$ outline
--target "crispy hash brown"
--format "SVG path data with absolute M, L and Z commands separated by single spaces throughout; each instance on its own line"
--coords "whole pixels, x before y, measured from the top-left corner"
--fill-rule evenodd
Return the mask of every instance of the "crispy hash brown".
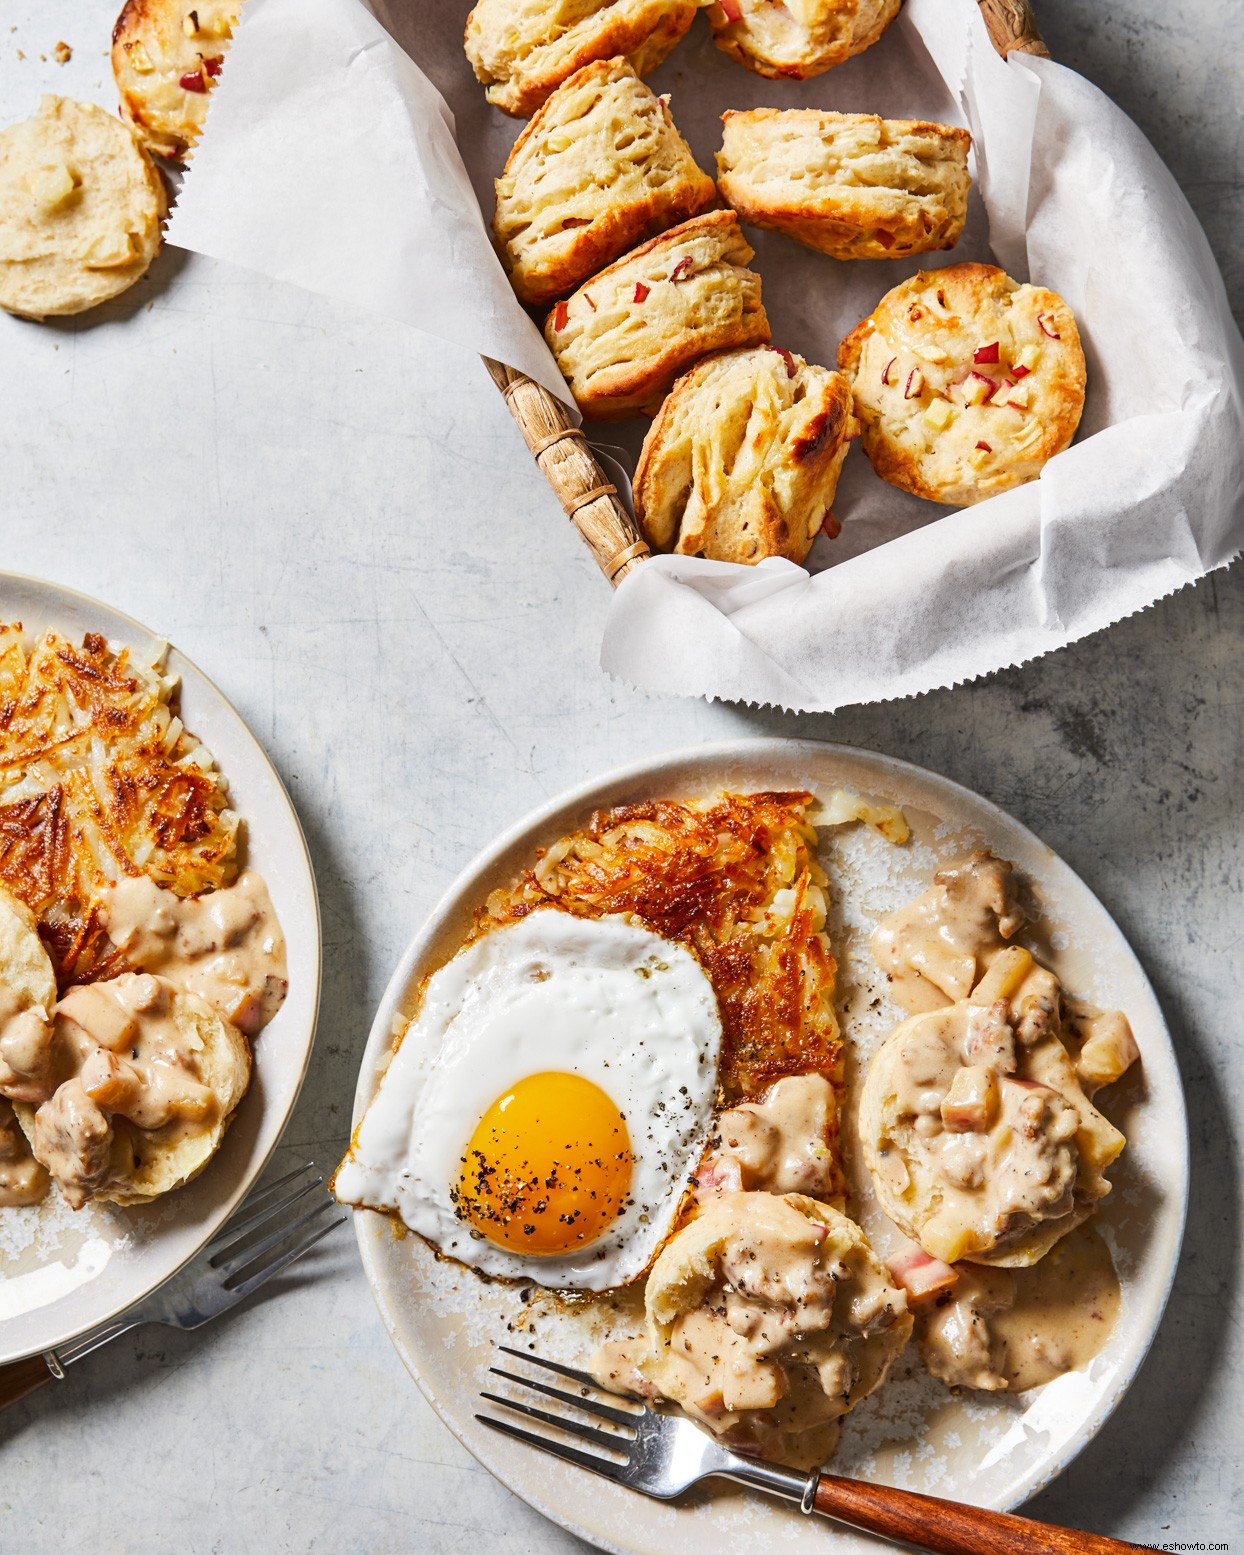
M 558 840 L 510 889 L 494 892 L 478 916 L 473 937 L 549 904 L 583 917 L 630 914 L 659 935 L 686 945 L 698 958 L 717 995 L 724 1032 L 721 1081 L 727 1101 L 755 1097 L 783 1076 L 816 1071 L 840 1083 L 841 1037 L 833 1006 L 836 964 L 824 931 L 826 878 L 816 856 L 816 833 L 805 814 L 813 796 L 806 792 L 763 792 L 747 794 L 722 793 L 702 802 L 653 801 L 595 812 L 585 829 Z
M 0 624 L 0 880 L 36 914 L 61 984 L 120 971 L 95 915 L 99 887 L 139 873 L 187 897 L 228 884 L 235 877 L 238 818 L 228 807 L 225 782 L 209 752 L 187 732 L 171 707 L 177 679 L 160 673 L 163 645 L 144 662 L 126 648 L 114 653 L 103 637 L 90 632 L 78 648 L 50 629 L 28 650 L 20 623 Z

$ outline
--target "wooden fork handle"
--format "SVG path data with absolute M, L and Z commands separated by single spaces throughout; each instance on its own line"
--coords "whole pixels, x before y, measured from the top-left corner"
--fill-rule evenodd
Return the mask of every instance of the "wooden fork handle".
M 34 1391 L 52 1381 L 55 1376 L 42 1355 L 35 1355 L 0 1368 L 0 1410 L 16 1403 Z
M 948 1555 L 1120 1555 L 1145 1548 L 1096 1534 L 1074 1530 L 889 1487 L 822 1474 L 815 1493 L 815 1511 L 887 1538 Z

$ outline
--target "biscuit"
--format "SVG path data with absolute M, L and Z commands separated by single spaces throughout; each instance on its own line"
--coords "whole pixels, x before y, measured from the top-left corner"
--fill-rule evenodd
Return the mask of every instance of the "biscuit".
M 240 10 L 240 0 L 127 0 L 114 27 L 111 55 L 113 73 L 120 96 L 122 116 L 131 122 L 143 143 L 156 155 L 179 159 L 198 138 L 206 116 L 211 91 Z
M 1094 1211 L 1112 1189 L 1104 1173 L 1126 1145 L 1125 1137 L 1089 1102 L 1061 1036 L 1058 980 L 1020 947 L 1009 947 L 996 957 L 968 1000 L 909 1017 L 900 1024 L 872 1058 L 859 1096 L 858 1127 L 863 1156 L 880 1204 L 889 1218 L 930 1256 L 952 1264 L 962 1259 L 1005 1267 L 1030 1266 Z
M 772 0 L 719 0 L 706 11 L 718 47 L 752 71 L 767 77 L 803 79 L 820 74 L 873 45 L 898 13 L 902 0 L 802 0 L 799 5 L 774 4 Z
M 768 343 L 770 331 L 761 299 L 761 278 L 747 267 L 754 252 L 743 237 L 733 211 L 715 211 L 693 218 L 631 252 L 592 279 L 551 312 L 544 325 L 545 336 L 583 414 L 589 420 L 620 420 L 642 411 L 653 414 L 678 375 L 711 351 Z
M 997 267 L 970 263 L 918 274 L 891 290 L 839 347 L 838 364 L 851 378 L 864 449 L 877 473 L 893 485 L 929 500 L 960 506 L 975 503 L 1037 478 L 1046 462 L 1070 444 L 1082 415 L 1086 378 L 1085 361 L 1075 320 L 1064 299 L 1043 287 L 1018 284 Z
M 65 1051 L 88 1054 L 79 1073 L 69 1076 L 41 1106 L 15 1101 L 14 1110 L 36 1156 L 73 1207 L 93 1201 L 127 1204 L 144 1202 L 179 1187 L 199 1173 L 215 1153 L 250 1082 L 251 1051 L 244 1035 L 200 997 L 180 990 L 162 978 L 130 973 L 107 982 L 70 990 L 57 1011 L 57 1034 Z M 155 997 L 155 1014 L 170 1025 L 182 1050 L 182 1063 L 172 1069 L 179 1086 L 191 1086 L 198 1109 L 145 1127 L 143 1110 L 159 1092 L 149 1088 L 127 1095 L 126 1053 L 117 1054 L 86 1039 L 80 1030 L 65 1036 L 63 1023 L 75 1024 L 74 998 L 109 996 L 114 989 L 117 1001 L 142 1006 L 144 998 Z M 141 1071 L 144 1054 L 136 1049 Z
M 966 130 L 934 123 L 808 109 L 783 111 L 766 108 L 723 114 L 723 146 L 717 156 L 720 194 L 746 224 L 777 231 L 838 259 L 887 258 L 953 247 L 963 231 L 970 181 L 966 160 L 972 138 Z
M 801 1194 L 722 1193 L 670 1238 L 651 1269 L 645 1290 L 645 1326 L 642 1338 L 606 1345 L 592 1360 L 592 1371 L 601 1387 L 669 1399 L 717 1435 L 762 1456 L 805 1467 L 821 1462 L 834 1450 L 840 1419 L 881 1386 L 913 1329 L 904 1294 L 894 1286 L 859 1226 L 835 1209 Z
M 637 521 L 654 549 L 751 564 L 773 554 L 801 563 L 824 522 L 836 533 L 830 510 L 852 420 L 850 382 L 840 373 L 811 365 L 790 353 L 763 347 L 712 356 L 678 379 L 645 438 L 633 485 Z
M 465 52 L 491 103 L 513 116 L 529 118 L 569 76 L 591 62 L 625 56 L 641 77 L 661 63 L 688 29 L 702 0 L 479 0 L 466 21 Z
M 33 118 L 0 131 L 0 308 L 30 318 L 80 313 L 120 294 L 141 278 L 159 249 L 167 201 L 161 175 L 128 126 L 96 106 L 48 95 Z
M 518 297 L 529 306 L 543 305 L 565 295 L 638 242 L 702 212 L 716 197 L 714 181 L 699 168 L 664 104 L 643 84 L 624 57 L 590 64 L 565 81 L 547 100 L 515 144 L 496 187 L 497 204 L 492 231 Z

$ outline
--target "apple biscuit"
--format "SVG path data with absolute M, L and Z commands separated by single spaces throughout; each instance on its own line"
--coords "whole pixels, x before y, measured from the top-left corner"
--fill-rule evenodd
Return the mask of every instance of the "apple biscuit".
M 196 142 L 207 114 L 209 95 L 222 67 L 224 54 L 238 17 L 241 0 L 127 0 L 114 27 L 111 55 L 112 69 L 120 96 L 122 115 L 133 125 L 141 140 L 156 155 L 178 159 Z
M 654 549 L 751 564 L 773 554 L 801 563 L 823 524 L 836 533 L 831 506 L 852 420 L 850 383 L 843 374 L 812 365 L 792 353 L 761 347 L 712 356 L 678 379 L 646 436 L 633 485 L 637 520 Z
M 995 957 L 967 999 L 911 1016 L 900 1024 L 872 1058 L 860 1094 L 858 1117 L 863 1156 L 881 1207 L 900 1230 L 934 1259 L 1024 1267 L 1039 1261 L 1059 1239 L 1087 1219 L 1112 1189 L 1105 1173 L 1124 1148 L 1126 1139 L 1089 1100 L 1073 1059 L 1063 1041 L 1061 987 L 1058 979 L 1021 946 L 1009 946 Z
M 874 44 L 900 10 L 901 0 L 799 0 L 790 4 L 776 4 L 771 0 L 717 0 L 707 12 L 717 46 L 750 70 L 767 77 L 805 79 L 822 73 Z
M 935 123 L 807 109 L 785 111 L 763 108 L 723 114 L 723 146 L 717 157 L 720 194 L 746 224 L 777 231 L 837 259 L 888 258 L 953 247 L 963 231 L 970 183 L 967 161 L 971 138 L 967 130 Z
M 702 212 L 715 199 L 715 183 L 697 165 L 664 104 L 639 79 L 626 59 L 620 57 L 588 65 L 564 82 L 548 99 L 516 142 L 496 186 L 497 205 L 492 230 L 519 300 L 534 307 L 564 296 L 638 242 Z
M 747 267 L 753 254 L 732 211 L 715 211 L 693 218 L 632 251 L 554 307 L 545 323 L 545 336 L 583 414 L 589 420 L 619 420 L 641 412 L 654 413 L 677 376 L 711 351 L 768 343 L 769 325 L 761 300 L 761 278 Z
M 465 52 L 491 103 L 513 116 L 530 117 L 561 83 L 590 62 L 625 56 L 641 77 L 657 67 L 688 29 L 702 0 L 479 0 L 466 21 Z
M 1083 410 L 1086 376 L 1085 361 L 1074 316 L 1061 297 L 1043 287 L 1019 284 L 994 266 L 967 263 L 916 275 L 891 290 L 839 347 L 839 365 L 851 378 L 864 449 L 878 474 L 895 486 L 934 501 L 960 506 L 975 503 L 1037 478 L 1046 462 L 1071 443 Z
M 158 250 L 167 203 L 165 189 L 157 168 L 127 125 L 98 107 L 49 94 L 33 117 L 0 131 L 0 308 L 31 319 L 80 313 L 122 293 L 142 277 Z

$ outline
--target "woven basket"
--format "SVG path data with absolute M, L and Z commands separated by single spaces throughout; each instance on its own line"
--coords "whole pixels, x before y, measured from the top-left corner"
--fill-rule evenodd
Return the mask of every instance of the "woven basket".
M 484 363 L 504 397 L 528 447 L 566 513 L 591 550 L 607 579 L 614 585 L 651 554 L 634 520 L 619 500 L 616 487 L 594 455 L 583 432 L 573 425 L 565 405 L 545 388 L 518 370 L 486 357 Z M 993 44 L 1004 58 L 1014 51 L 1049 57 L 1027 0 L 978 0 Z

